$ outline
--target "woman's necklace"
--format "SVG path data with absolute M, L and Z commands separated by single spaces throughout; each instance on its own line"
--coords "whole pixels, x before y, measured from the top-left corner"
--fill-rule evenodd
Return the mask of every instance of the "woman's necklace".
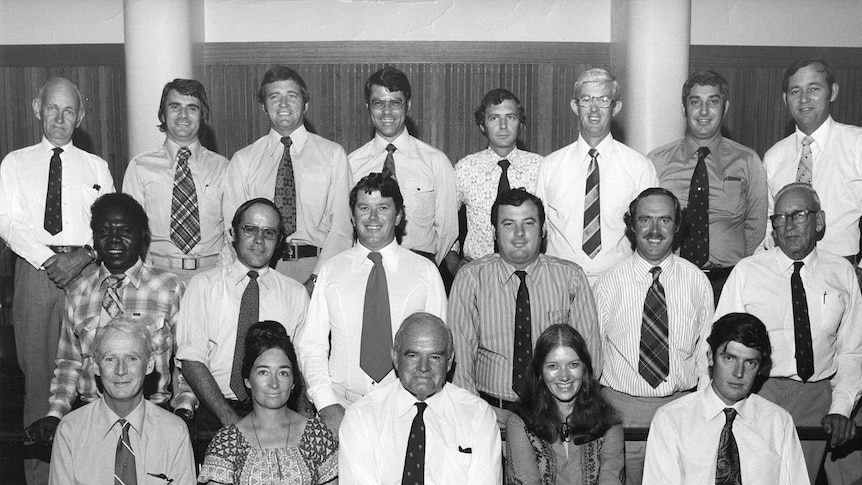
M 254 412 L 252 412 L 251 417 L 253 428 L 254 435 L 258 445 L 258 448 L 263 452 L 263 448 L 259 439 L 256 427 L 256 424 Z M 283 480 L 284 476 L 283 475 L 282 468 L 280 464 L 280 460 L 277 448 L 274 453 L 275 453 L 276 462 L 278 470 L 278 474 L 279 480 Z M 289 416 L 288 415 L 287 432 L 287 437 L 285 441 L 285 453 L 287 450 L 290 436 L 291 424 Z

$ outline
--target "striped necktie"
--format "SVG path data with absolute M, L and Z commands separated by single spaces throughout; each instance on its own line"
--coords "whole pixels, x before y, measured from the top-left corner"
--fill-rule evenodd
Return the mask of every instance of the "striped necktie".
M 668 315 L 666 298 L 663 286 L 659 280 L 662 268 L 657 266 L 650 269 L 654 279 L 646 294 L 642 320 L 638 372 L 654 389 L 667 378 L 669 371 L 668 326 Z
M 117 443 L 115 457 L 114 485 L 137 485 L 135 454 L 131 447 L 129 436 L 130 423 L 126 420 L 121 418 L 117 422 L 122 428 L 121 436 Z
M 594 148 L 590 148 L 589 153 L 591 158 L 587 173 L 584 204 L 584 223 L 582 241 L 582 249 L 591 259 L 596 257 L 601 250 L 601 220 L 600 216 L 599 169 L 597 157 L 600 153 Z

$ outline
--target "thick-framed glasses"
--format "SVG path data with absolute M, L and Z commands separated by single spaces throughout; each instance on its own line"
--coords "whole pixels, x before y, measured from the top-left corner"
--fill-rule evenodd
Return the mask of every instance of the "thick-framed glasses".
M 278 230 L 264 227 L 264 228 L 248 224 L 243 224 L 239 226 L 239 227 L 243 235 L 247 237 L 256 237 L 261 233 L 264 239 L 272 241 L 277 239 L 279 235 Z
M 602 96 L 598 97 L 592 96 L 584 95 L 576 98 L 577 102 L 580 107 L 589 108 L 594 104 L 600 108 L 608 108 L 613 104 L 614 100 L 607 96 Z
M 398 111 L 404 108 L 406 104 L 406 100 L 396 99 L 376 99 L 369 102 L 372 109 L 379 111 L 387 108 Z
M 784 214 L 775 214 L 770 217 L 772 225 L 777 228 L 784 227 L 789 219 L 792 219 L 794 224 L 801 224 L 807 222 L 810 215 L 815 211 L 807 210 L 802 210 Z

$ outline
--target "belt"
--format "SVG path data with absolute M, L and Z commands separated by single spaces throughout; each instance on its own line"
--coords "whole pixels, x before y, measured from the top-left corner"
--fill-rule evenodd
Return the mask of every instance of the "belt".
M 48 247 L 54 252 L 57 253 L 70 253 L 78 250 L 84 247 L 79 245 L 73 246 L 58 246 L 52 245 Z
M 320 248 L 310 245 L 298 244 L 287 242 L 284 247 L 281 259 L 284 261 L 298 260 L 303 258 L 316 257 L 320 254 Z
M 148 258 L 153 265 L 170 269 L 196 270 L 214 266 L 218 263 L 219 254 L 199 257 L 189 256 L 177 257 L 165 256 L 149 253 Z
M 491 395 L 481 391 L 479 391 L 479 396 L 491 405 L 495 407 L 503 409 L 509 411 L 516 411 L 520 407 L 520 403 L 513 401 L 509 401 L 495 397 Z
M 701 269 L 711 282 L 712 281 L 719 279 L 727 278 L 735 266 L 730 266 L 728 267 L 715 268 Z

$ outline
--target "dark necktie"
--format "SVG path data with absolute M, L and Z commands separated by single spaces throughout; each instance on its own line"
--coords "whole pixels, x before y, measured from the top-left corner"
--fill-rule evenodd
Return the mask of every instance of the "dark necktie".
M 137 485 L 135 454 L 131 447 L 129 436 L 130 423 L 126 420 L 121 418 L 117 422 L 122 428 L 121 436 L 117 443 L 115 457 L 114 485 Z
M 591 259 L 596 257 L 601 249 L 601 220 L 600 216 L 599 169 L 597 158 L 599 153 L 594 147 L 588 151 L 591 158 L 588 169 L 585 190 L 584 209 L 584 222 L 582 240 L 582 249 Z
M 507 159 L 503 159 L 497 162 L 500 167 L 502 171 L 499 179 L 497 191 L 497 195 L 510 190 L 510 183 L 508 177 L 508 168 L 510 167 L 510 163 Z
M 514 273 L 519 277 L 520 282 L 516 298 L 514 339 L 512 369 L 512 388 L 516 393 L 520 391 L 520 383 L 527 374 L 531 359 L 532 353 L 531 324 L 531 311 L 529 290 L 526 283 L 527 272 L 519 270 Z
M 170 240 L 185 254 L 189 253 L 201 239 L 199 209 L 195 186 L 188 162 L 191 152 L 186 146 L 179 149 L 172 197 L 170 227 Z
M 799 272 L 804 264 L 801 260 L 794 263 L 794 271 L 791 277 L 791 287 L 792 305 L 794 320 L 795 350 L 795 357 L 797 365 L 797 373 L 804 383 L 814 374 L 814 367 L 812 341 L 808 308 L 805 289 Z
M 412 423 L 407 445 L 403 472 L 402 475 L 402 485 L 424 485 L 425 448 L 426 442 L 426 437 L 424 419 L 424 412 L 428 405 L 423 402 L 416 402 L 417 412 Z
M 368 278 L 365 293 L 360 354 L 360 365 L 364 372 L 378 383 L 391 371 L 392 363 L 389 351 L 393 342 L 388 288 L 385 270 L 382 264 L 382 255 L 378 252 L 370 252 L 368 258 L 374 263 Z
M 63 226 L 62 221 L 62 163 L 60 155 L 64 150 L 60 148 L 54 148 L 52 156 L 50 160 L 46 197 L 44 219 L 44 229 L 53 236 L 62 231 Z
M 650 271 L 653 277 L 653 281 L 647 292 L 645 300 L 642 320 L 638 370 L 640 375 L 654 388 L 658 387 L 668 376 L 669 368 L 668 334 L 668 318 L 667 305 L 663 286 L 658 279 L 661 273 L 661 267 L 653 267 Z
M 724 413 L 726 417 L 726 422 L 721 432 L 717 456 L 715 481 L 716 485 L 742 485 L 739 455 L 737 445 L 732 430 L 733 422 L 737 414 L 735 409 L 731 408 L 725 408 Z
M 124 278 L 125 274 L 115 275 L 111 274 L 105 279 L 100 286 L 101 291 L 103 295 L 102 306 L 112 319 L 116 318 L 124 312 L 121 304 L 122 300 L 122 291 L 120 287 Z
M 296 232 L 296 224 L 297 198 L 294 174 L 290 152 L 292 141 L 289 136 L 281 137 L 281 142 L 284 146 L 283 156 L 276 177 L 275 192 L 273 201 L 279 209 L 285 229 L 284 234 L 288 236 Z
M 391 143 L 389 143 L 386 148 L 387 153 L 382 171 L 382 175 L 385 177 L 390 177 L 397 180 L 395 166 L 394 158 L 393 154 L 397 149 L 395 145 Z
M 688 228 L 680 250 L 680 255 L 699 267 L 707 263 L 709 254 L 709 182 L 705 160 L 710 151 L 708 147 L 700 147 L 697 151 L 697 163 L 690 183 L 688 204 L 686 214 Z
M 811 143 L 814 141 L 812 137 L 805 136 L 801 143 L 801 153 L 797 171 L 797 182 L 811 184 L 813 174 L 812 163 L 812 154 Z
M 236 395 L 237 400 L 242 401 L 246 400 L 247 394 L 243 379 L 241 372 L 245 349 L 244 345 L 245 337 L 250 326 L 259 321 L 259 286 L 257 280 L 259 275 L 257 271 L 252 270 L 248 272 L 249 281 L 242 295 L 240 304 L 234 353 L 230 382 L 230 386 Z

